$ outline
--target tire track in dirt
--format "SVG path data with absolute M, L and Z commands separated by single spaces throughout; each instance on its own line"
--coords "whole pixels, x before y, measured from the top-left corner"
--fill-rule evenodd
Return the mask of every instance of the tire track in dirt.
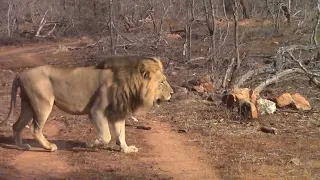
M 45 65 L 46 63 L 42 60 L 36 57 L 37 55 L 38 54 L 42 52 L 55 51 L 57 50 L 57 46 L 58 44 L 37 44 L 32 46 L 24 47 L 5 47 L 0 49 L 0 68 L 6 67 L 7 69 L 14 68 L 27 68 L 36 66 Z M 80 41 L 67 42 L 59 43 L 60 46 L 61 45 L 76 45 L 80 43 L 82 41 L 78 40 Z
M 186 145 L 186 139 L 180 134 L 172 131 L 169 124 L 167 123 L 157 121 L 153 121 L 151 126 L 152 126 L 153 131 L 146 132 L 145 137 L 149 145 L 153 148 L 152 152 L 153 156 L 143 159 L 146 161 L 152 161 L 155 163 L 155 167 L 157 168 L 165 174 L 179 180 L 192 179 L 218 179 L 212 168 L 204 161 L 208 158 L 195 147 L 191 145 Z
M 43 50 L 52 48 L 57 47 L 57 44 L 37 44 L 35 45 L 31 45 L 27 47 L 4 47 L 0 49 L 0 56 L 5 56 L 13 54 L 17 54 L 22 53 L 28 51 L 35 51 L 43 49 Z M 68 42 L 58 43 L 61 45 L 73 45 L 78 44 L 80 43 L 80 39 L 79 41 Z
M 9 165 L 13 167 L 20 173 L 19 179 L 27 179 L 25 180 L 36 178 L 34 177 L 49 178 L 60 179 L 64 178 L 69 174 L 71 174 L 74 170 L 67 162 L 67 157 L 69 157 L 65 155 L 72 153 L 67 151 L 61 150 L 51 153 L 46 151 L 41 148 L 32 147 L 32 150 L 28 151 L 24 151 L 18 155 L 16 157 Z M 56 121 L 52 121 L 46 123 L 44 130 L 44 134 L 50 138 L 51 140 L 56 138 L 58 136 L 60 128 L 63 128 L 61 123 Z M 29 135 L 30 139 L 33 138 Z
M 41 148 L 35 148 L 33 147 L 31 151 L 25 151 L 17 153 L 17 155 L 8 165 L 14 168 L 18 173 L 11 173 L 3 174 L 3 178 L 16 179 L 16 178 L 23 179 L 32 179 L 36 177 L 47 178 L 52 178 L 56 179 L 65 178 L 69 174 L 73 172 L 73 168 L 68 165 L 66 158 L 67 158 L 66 153 L 72 153 L 70 152 L 59 151 L 57 152 L 49 153 Z M 57 48 L 57 44 L 51 44 L 47 45 L 40 44 L 29 47 L 16 48 L 8 47 L 2 48 L 0 51 L 0 57 L 5 57 L 4 61 L 10 61 L 6 65 L 6 69 L 15 68 L 40 66 L 41 65 L 45 65 L 46 63 L 40 59 L 36 57 L 39 52 L 34 51 L 46 51 L 50 50 L 53 51 Z M 62 124 L 57 124 L 57 122 L 54 124 L 47 122 L 44 130 L 44 134 L 51 138 L 57 136 L 60 130 L 57 128 L 62 126 Z M 59 43 L 65 45 L 72 45 L 80 43 L 78 42 L 70 42 L 66 43 Z M 9 56 L 13 56 L 15 58 L 5 58 Z M 29 135 L 30 140 L 34 138 Z M 1 68 L 4 68 L 0 61 Z M 12 60 L 16 61 L 18 62 L 12 62 Z M 2 176 L 0 173 L 0 178 Z

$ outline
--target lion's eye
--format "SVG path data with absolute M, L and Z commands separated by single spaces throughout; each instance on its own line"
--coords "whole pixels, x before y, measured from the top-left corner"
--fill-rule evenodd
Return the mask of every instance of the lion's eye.
M 161 85 L 164 85 L 164 82 L 161 82 Z

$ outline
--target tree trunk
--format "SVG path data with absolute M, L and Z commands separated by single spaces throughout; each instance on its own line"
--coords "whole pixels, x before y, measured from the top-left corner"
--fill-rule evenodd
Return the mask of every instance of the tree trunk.
M 110 52 L 113 56 L 115 54 L 115 50 L 114 37 L 115 37 L 114 30 L 114 21 L 113 23 L 114 13 L 113 0 L 109 0 L 110 14 L 109 13 L 110 19 L 110 41 L 111 39 L 110 44 L 111 47 Z

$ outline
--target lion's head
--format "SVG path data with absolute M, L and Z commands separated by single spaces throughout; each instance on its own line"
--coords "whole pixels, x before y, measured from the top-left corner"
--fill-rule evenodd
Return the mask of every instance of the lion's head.
M 163 67 L 162 63 L 160 59 L 155 57 L 145 59 L 138 63 L 138 72 L 139 72 L 141 76 L 140 76 L 143 80 L 144 88 L 142 85 L 141 97 L 143 97 L 144 104 L 148 106 L 155 105 L 157 106 L 161 101 L 166 101 L 170 100 L 173 90 L 169 84 L 165 75 L 164 74 Z
M 154 105 L 160 105 L 158 104 L 162 101 L 166 101 L 170 100 L 172 93 L 173 95 L 173 90 L 169 83 L 168 83 L 167 79 L 165 75 L 163 75 L 160 82 L 157 86 L 157 88 L 155 98 Z
M 164 73 L 163 69 L 163 65 L 160 59 L 155 57 L 127 56 L 109 56 L 104 59 L 95 67 L 98 69 L 111 69 L 114 73 L 114 80 L 115 84 L 113 85 L 112 96 L 113 102 L 110 108 L 119 112 L 125 112 L 130 113 L 134 111 L 138 108 L 142 106 L 146 107 L 150 107 L 156 105 L 162 101 L 168 101 L 171 97 L 173 90 L 169 84 Z

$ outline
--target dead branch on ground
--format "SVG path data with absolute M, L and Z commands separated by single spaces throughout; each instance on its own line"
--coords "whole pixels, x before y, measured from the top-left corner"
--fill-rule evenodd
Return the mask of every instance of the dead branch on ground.
M 281 47 L 278 49 L 276 57 L 274 62 L 275 64 L 276 69 L 278 70 L 282 69 L 283 65 L 285 64 L 286 60 L 285 56 L 284 56 L 286 52 L 290 52 L 298 50 L 301 51 L 308 51 L 313 50 L 319 48 L 315 46 L 296 45 L 291 45 L 289 46 Z
M 320 77 L 320 74 L 310 72 L 310 71 L 305 68 L 307 67 L 304 67 L 300 61 L 296 59 L 290 51 L 286 52 L 289 54 L 293 61 L 297 63 L 299 66 L 304 72 L 304 74 L 308 76 L 309 77 L 311 82 L 312 82 L 320 88 L 320 81 L 317 80 L 316 77 Z
M 197 61 L 205 60 L 208 58 L 204 57 L 195 57 L 197 58 L 193 58 L 188 61 L 187 64 Z
M 92 48 L 97 46 L 101 43 L 105 43 L 101 40 L 98 41 L 90 44 L 86 44 L 82 46 L 74 46 L 76 47 L 68 46 L 63 46 L 69 50 L 77 50 L 81 49 Z M 62 46 L 59 45 L 60 50 Z
M 1 71 L 11 73 L 9 74 L 16 75 L 16 73 L 10 70 L 2 69 L 0 69 Z
M 254 76 L 266 73 L 274 73 L 277 71 L 279 72 L 270 78 L 265 80 L 257 86 L 254 90 L 256 93 L 260 93 L 263 90 L 269 85 L 278 82 L 282 78 L 289 75 L 299 73 L 297 74 L 302 74 L 309 78 L 311 82 L 315 84 L 316 86 L 320 88 L 320 81 L 317 79 L 320 78 L 320 74 L 315 69 L 311 69 L 312 65 L 309 68 L 304 65 L 301 59 L 296 58 L 293 53 L 295 51 L 307 51 L 316 50 L 320 47 L 315 46 L 293 45 L 289 46 L 283 47 L 278 48 L 276 59 L 277 62 L 281 62 L 281 68 L 277 68 L 269 66 L 254 70 L 250 71 L 243 75 L 233 87 L 234 88 L 238 88 L 244 84 L 247 80 Z
M 255 76 L 267 73 L 275 73 L 275 69 L 270 66 L 266 66 L 258 69 L 251 70 L 249 71 L 241 77 L 237 83 L 232 87 L 234 88 L 238 88 L 244 84 L 247 80 L 254 76 Z
M 288 69 L 278 73 L 271 78 L 266 80 L 263 82 L 253 90 L 258 94 L 263 90 L 264 90 L 264 88 L 271 84 L 273 84 L 278 81 L 278 80 L 284 76 L 294 73 L 302 73 L 303 75 L 304 71 L 302 69 L 296 68 L 291 68 L 293 69 Z

